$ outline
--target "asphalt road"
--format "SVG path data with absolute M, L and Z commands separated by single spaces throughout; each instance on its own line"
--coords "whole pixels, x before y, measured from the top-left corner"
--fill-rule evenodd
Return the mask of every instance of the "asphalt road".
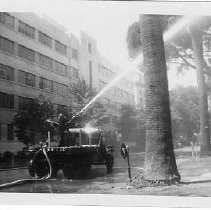
M 1 189 L 0 192 L 4 192 L 37 193 L 86 193 L 84 194 L 93 193 L 106 193 L 104 194 L 117 193 L 122 187 L 126 188 L 129 182 L 128 173 L 127 161 L 120 156 L 115 158 L 114 168 L 112 173 L 107 174 L 106 166 L 93 166 L 90 174 L 88 178 L 77 180 L 68 180 L 63 177 L 62 171 L 58 172 L 58 179 L 52 179 L 42 182 L 38 182 L 10 187 Z M 30 178 L 29 174 L 27 169 L 19 169 L 21 170 L 16 170 L 0 171 L 0 184 L 6 183 L 20 179 L 25 179 Z M 144 153 L 134 153 L 130 155 L 131 168 L 132 178 L 140 171 L 143 166 L 144 158 Z

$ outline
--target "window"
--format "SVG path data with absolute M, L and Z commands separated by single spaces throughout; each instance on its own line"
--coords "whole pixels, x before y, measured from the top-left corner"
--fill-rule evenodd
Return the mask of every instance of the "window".
M 13 17 L 9 14 L 4 12 L 0 12 L 0 22 L 12 28 L 14 28 L 14 17 Z
M 40 54 L 39 55 L 39 64 L 44 67 L 48 69 L 52 69 L 52 65 L 53 61 L 52 59 L 44 55 Z
M 40 89 L 46 90 L 52 92 L 53 92 L 53 81 L 40 77 L 39 86 Z
M 70 68 L 72 69 L 72 77 L 76 79 L 80 78 L 79 77 L 79 70 L 74 67 Z
M 67 51 L 67 49 L 66 45 L 63 44 L 58 41 L 55 40 L 55 50 L 60 53 L 64 55 L 66 55 Z
M 67 74 L 67 66 L 66 65 L 61 63 L 57 61 L 55 61 L 55 69 L 56 73 L 60 74 L 64 76 L 68 75 Z
M 24 97 L 20 97 L 19 95 L 18 100 L 18 106 L 19 110 L 25 110 L 26 109 L 28 104 L 31 103 L 34 99 Z
M 34 62 L 35 58 L 35 52 L 32 50 L 21 45 L 18 45 L 18 56 L 22 58 L 27 59 L 29 61 Z
M 52 38 L 45 34 L 39 31 L 39 42 L 47 46 L 52 48 Z
M 53 83 L 53 91 L 58 94 L 63 96 L 67 96 L 67 87 L 64 85 L 60 83 L 54 82 Z
M 0 92 L 0 107 L 3 108 L 8 108 L 13 109 L 14 107 L 14 96 L 10 94 Z
M 35 87 L 35 75 L 34 75 L 30 73 L 29 73 L 19 70 L 18 73 L 18 82 L 22 84 L 29 85 L 27 86 Z
M 19 32 L 29 37 L 34 39 L 35 37 L 35 28 L 32 27 L 25 23 L 21 21 L 19 21 L 18 24 L 18 32 Z
M 60 83 L 54 82 L 53 83 L 53 91 L 58 94 L 61 95 L 62 95 L 62 85 Z
M 76 60 L 78 59 L 78 54 L 77 50 L 72 48 L 71 50 L 72 52 L 72 58 Z
M 14 81 L 14 68 L 12 68 L 12 67 L 1 64 L 0 65 L 0 78 L 8 80 Z
M 14 140 L 14 126 L 11 124 L 7 124 L 7 136 L 8 140 Z
M 13 54 L 14 52 L 14 42 L 8 39 L 4 38 L 0 36 L 0 49 L 9 53 Z
M 66 85 L 62 85 L 62 94 L 63 96 L 67 96 L 68 95 L 67 90 L 67 86 Z

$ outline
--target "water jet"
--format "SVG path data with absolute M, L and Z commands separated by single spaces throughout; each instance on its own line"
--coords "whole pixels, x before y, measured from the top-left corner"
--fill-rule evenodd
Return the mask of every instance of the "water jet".
M 140 52 L 139 56 L 131 63 L 126 66 L 125 70 L 118 75 L 108 84 L 86 105 L 68 122 L 71 122 L 76 117 L 83 112 L 87 110 L 88 107 L 92 105 L 95 101 L 118 82 L 122 79 L 129 73 L 137 69 L 138 65 L 142 64 L 143 62 L 143 54 L 144 53 Z M 193 20 L 195 20 L 195 16 L 184 16 L 173 25 L 166 31 L 165 31 L 163 36 L 164 42 L 168 42 L 169 41 L 179 32 L 185 27 L 188 25 L 192 24 Z

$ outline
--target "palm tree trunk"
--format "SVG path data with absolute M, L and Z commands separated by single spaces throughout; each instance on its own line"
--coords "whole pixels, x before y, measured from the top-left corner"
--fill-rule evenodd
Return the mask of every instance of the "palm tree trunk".
M 146 108 L 146 137 L 145 160 L 143 176 L 145 180 L 154 181 L 167 181 L 173 177 L 174 180 L 180 180 L 180 176 L 177 167 L 173 148 L 171 128 L 171 123 L 170 108 L 168 87 L 167 72 L 163 39 L 163 36 L 161 22 L 161 16 L 155 15 L 144 15 L 140 17 L 141 37 L 142 48 L 143 52 L 144 64 L 145 98 Z
M 193 50 L 194 50 L 195 58 L 196 71 L 198 87 L 199 101 L 200 121 L 200 136 L 201 152 L 202 154 L 206 152 L 211 150 L 210 143 L 210 133 L 209 114 L 208 109 L 207 92 L 207 88 L 205 82 L 204 71 L 203 56 L 202 37 L 202 33 L 195 27 L 190 27 L 190 29 L 189 29 L 192 42 Z

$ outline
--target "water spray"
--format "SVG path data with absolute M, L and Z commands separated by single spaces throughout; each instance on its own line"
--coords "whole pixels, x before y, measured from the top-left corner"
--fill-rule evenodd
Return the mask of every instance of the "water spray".
M 74 116 L 73 117 L 69 122 L 70 122 L 81 113 L 85 111 L 91 105 L 100 97 L 114 85 L 132 71 L 135 71 L 140 63 L 142 64 L 143 62 L 143 52 L 141 52 L 137 58 L 131 63 L 126 66 L 125 70 L 118 75 L 105 87 L 86 105 L 85 106 L 83 109 Z M 195 19 L 193 16 L 186 16 L 182 18 L 173 25 L 165 32 L 163 36 L 164 42 L 168 42 L 169 41 L 180 31 L 185 27 L 188 25 L 192 24 Z

